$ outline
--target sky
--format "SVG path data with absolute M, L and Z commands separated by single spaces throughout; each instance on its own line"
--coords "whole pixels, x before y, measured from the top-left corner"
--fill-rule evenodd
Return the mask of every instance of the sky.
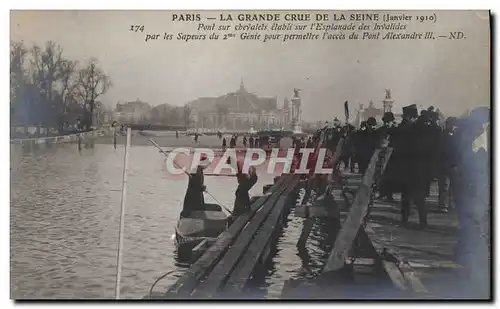
M 242 79 L 247 90 L 260 96 L 277 97 L 279 107 L 285 98 L 293 96 L 293 88 L 301 88 L 303 119 L 308 121 L 325 120 L 343 116 L 343 102 L 348 101 L 353 111 L 359 102 L 367 106 L 371 99 L 378 108 L 385 96 L 385 89 L 389 88 L 395 101 L 393 111 L 399 114 L 401 107 L 411 104 L 439 107 L 446 115 L 461 115 L 465 110 L 490 105 L 490 29 L 487 11 L 436 11 L 436 23 L 411 23 L 408 32 L 434 31 L 436 35 L 446 35 L 451 31 L 464 31 L 466 40 L 450 40 L 446 39 L 402 41 L 362 40 L 337 40 L 274 42 L 246 41 L 237 39 L 189 42 L 160 40 L 145 42 L 145 34 L 184 33 L 195 34 L 199 23 L 211 24 L 211 21 L 191 22 L 172 22 L 172 15 L 182 12 L 166 11 L 11 11 L 11 40 L 24 42 L 29 46 L 52 40 L 61 46 L 66 57 L 84 63 L 89 57 L 97 57 L 103 69 L 112 78 L 113 86 L 100 100 L 110 107 L 114 107 L 116 103 L 138 99 L 156 105 L 164 103 L 182 105 L 199 97 L 213 97 L 237 90 Z M 129 30 L 131 25 L 144 25 L 145 33 L 141 34 Z M 221 12 L 205 11 L 201 15 L 218 17 Z M 232 25 L 249 23 L 233 21 Z M 239 12 L 227 12 L 236 16 Z

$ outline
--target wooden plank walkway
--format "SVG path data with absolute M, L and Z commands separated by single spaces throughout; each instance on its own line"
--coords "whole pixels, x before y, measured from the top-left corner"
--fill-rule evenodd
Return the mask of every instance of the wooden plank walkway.
M 254 255 L 247 255 L 248 249 L 255 253 L 257 249 L 266 249 L 264 248 L 255 248 L 255 237 L 259 237 L 261 242 L 263 238 L 271 236 L 259 231 L 262 226 L 268 232 L 276 227 L 275 222 L 285 210 L 286 202 L 297 192 L 300 175 L 287 174 L 281 176 L 268 192 L 251 205 L 250 211 L 237 218 L 227 230 L 220 235 L 216 241 L 190 268 L 174 285 L 169 288 L 163 298 L 197 298 L 218 297 L 218 294 L 229 278 L 233 282 L 246 282 L 250 276 L 247 271 L 255 266 Z M 262 252 L 257 252 L 257 256 L 262 256 Z M 238 271 L 231 277 L 234 269 Z
M 395 194 L 395 201 L 390 203 L 372 199 L 373 203 L 369 208 L 369 213 L 362 225 L 360 220 L 365 212 L 363 208 L 368 194 L 367 189 L 361 189 L 360 184 L 366 185 L 369 181 L 370 167 L 360 183 L 360 175 L 347 174 L 347 183 L 342 187 L 356 190 L 356 198 L 350 200 L 343 196 L 340 189 L 334 191 L 335 200 L 344 224 L 336 239 L 335 245 L 325 266 L 325 273 L 314 280 L 286 283 L 282 294 L 284 298 L 300 298 L 299 294 L 324 299 L 343 298 L 334 292 L 339 289 L 339 285 L 330 286 L 335 280 L 335 273 L 340 274 L 349 266 L 358 265 L 363 259 L 363 266 L 372 266 L 381 270 L 391 283 L 392 287 L 402 293 L 390 293 L 389 298 L 439 299 L 455 297 L 450 291 L 454 285 L 461 278 L 456 274 L 463 268 L 455 261 L 454 250 L 458 240 L 459 227 L 456 214 L 452 208 L 449 213 L 439 212 L 437 205 L 437 183 L 432 183 L 431 194 L 426 200 L 428 207 L 428 227 L 422 230 L 418 228 L 418 217 L 414 209 L 409 226 L 401 227 L 400 195 Z M 305 212 L 305 206 L 296 208 L 294 215 L 303 216 L 307 213 L 311 216 L 331 217 L 331 211 L 322 206 L 310 206 Z M 376 252 L 371 256 L 365 256 L 356 251 L 358 246 L 370 246 L 369 252 Z M 363 226 L 357 233 L 355 232 L 358 226 Z M 327 287 L 323 286 L 326 281 L 330 281 Z
M 377 253 L 369 241 L 368 237 L 363 237 L 363 232 L 362 224 L 368 211 L 369 203 L 371 199 L 374 186 L 385 168 L 392 152 L 391 148 L 379 150 L 378 148 L 374 153 L 371 159 L 367 170 L 360 183 L 359 182 L 352 200 L 349 199 L 345 191 L 345 184 L 341 183 L 334 191 L 334 200 L 333 204 L 325 203 L 323 207 L 334 207 L 346 209 L 348 213 L 336 238 L 333 249 L 328 258 L 324 266 L 324 270 L 322 275 L 312 281 L 300 282 L 297 284 L 286 284 L 282 292 L 282 297 L 286 298 L 295 297 L 300 294 L 323 298 L 327 298 L 332 296 L 331 289 L 324 285 L 328 286 L 335 282 L 342 282 L 341 284 L 345 285 L 346 266 L 349 260 L 360 256 L 359 252 L 361 247 L 364 247 L 363 255 L 373 256 L 373 258 L 378 258 Z
M 395 194 L 395 202 L 389 203 L 375 199 L 375 192 L 392 153 L 392 148 L 383 148 L 375 151 L 365 174 L 346 173 L 344 181 L 333 186 L 331 197 L 319 203 L 317 196 L 306 189 L 302 203 L 293 209 L 293 215 L 306 218 L 297 248 L 304 246 L 308 237 L 313 217 L 327 217 L 342 221 L 342 227 L 336 236 L 333 248 L 323 268 L 323 273 L 313 280 L 291 280 L 284 283 L 282 298 L 311 298 L 334 299 L 352 298 L 359 277 L 370 277 L 371 283 L 361 288 L 355 298 L 427 298 L 440 299 L 449 296 L 438 288 L 448 280 L 457 281 L 456 271 L 462 267 L 454 261 L 453 251 L 458 239 L 458 224 L 455 212 L 441 213 L 437 211 L 436 183 L 432 185 L 432 195 L 425 201 L 429 206 L 428 227 L 422 230 L 417 228 L 415 211 L 410 218 L 410 226 L 400 226 L 400 196 Z M 236 298 L 245 297 L 246 289 L 254 274 L 270 257 L 272 245 L 282 228 L 282 223 L 291 205 L 295 205 L 296 195 L 301 184 L 300 175 L 287 174 L 280 177 L 264 196 L 253 203 L 249 212 L 241 215 L 168 291 L 161 297 L 198 299 L 217 298 Z
M 242 259 L 230 276 L 224 289 L 224 295 L 227 297 L 231 295 L 241 295 L 255 268 L 260 264 L 264 264 L 269 257 L 271 249 L 271 244 L 282 229 L 282 223 L 284 218 L 285 206 L 290 206 L 295 204 L 295 194 L 292 192 L 297 189 L 298 177 L 295 177 L 287 188 L 284 195 L 280 196 L 279 200 L 265 224 L 261 226 L 251 245 L 245 253 L 249 258 Z
M 396 194 L 394 203 L 378 201 L 374 203 L 373 208 L 365 229 L 375 247 L 380 252 L 385 252 L 389 259 L 393 260 L 400 270 L 407 283 L 407 288 L 416 293 L 411 297 L 422 298 L 442 298 L 450 294 L 439 291 L 439 284 L 451 285 L 459 279 L 457 270 L 462 268 L 455 260 L 454 251 L 458 241 L 459 228 L 456 214 L 453 210 L 448 213 L 439 212 L 437 207 L 438 199 L 437 194 L 432 194 L 425 200 L 428 207 L 428 226 L 424 229 L 418 229 L 418 216 L 415 209 L 410 217 L 410 224 L 405 227 L 401 226 L 400 201 L 400 196 Z M 433 182 L 433 189 L 437 189 L 437 184 Z
M 256 264 L 264 254 L 264 249 L 268 239 L 273 232 L 279 217 L 284 211 L 285 203 L 296 186 L 299 181 L 298 175 L 294 175 L 285 186 L 282 186 L 272 194 L 270 198 L 252 220 L 248 224 L 244 231 L 242 231 L 228 251 L 211 272 L 207 278 L 197 286 L 195 292 L 191 295 L 196 298 L 200 298 L 217 297 L 219 292 L 227 281 L 232 285 L 232 290 L 236 290 L 240 292 L 251 275 Z M 267 256 L 261 260 L 265 260 Z

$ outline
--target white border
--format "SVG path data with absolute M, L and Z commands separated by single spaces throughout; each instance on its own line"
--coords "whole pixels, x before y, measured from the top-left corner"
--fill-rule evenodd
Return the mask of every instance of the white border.
M 277 1 L 272 3 L 267 0 L 237 1 L 218 1 L 214 0 L 206 1 L 201 0 L 165 1 L 142 0 L 138 1 L 116 1 L 121 6 L 115 6 L 110 0 L 107 4 L 100 0 L 87 0 L 77 3 L 61 0 L 57 1 L 51 0 L 38 1 L 34 0 L 28 1 L 2 1 L 2 33 L 2 71 L 5 78 L 1 84 L 3 96 L 4 111 L 1 115 L 2 119 L 1 123 L 4 129 L 0 135 L 2 144 L 7 146 L 9 137 L 9 118 L 8 108 L 9 96 L 7 74 L 9 65 L 8 61 L 9 23 L 9 9 L 145 9 L 168 9 L 172 10 L 191 9 L 259 9 L 263 10 L 276 9 L 328 9 L 332 10 L 353 9 L 490 9 L 499 13 L 498 5 L 499 1 L 476 0 L 472 2 L 460 1 L 455 0 L 438 3 L 434 0 L 406 1 L 390 1 L 386 0 L 370 1 L 345 1 L 341 2 L 312 0 L 302 1 Z M 10 299 L 10 267 L 9 242 L 10 238 L 9 209 L 10 201 L 6 200 L 10 193 L 9 186 L 10 181 L 7 171 L 10 164 L 8 151 L 1 151 L 2 183 L 0 187 L 4 193 L 0 195 L 5 199 L 5 203 L 0 207 L 2 224 L 2 231 L 0 235 L 2 242 L 2 270 L 0 274 L 2 289 L 1 301 L 3 309 L 15 306 Z M 80 305 L 76 304 L 62 304 L 61 307 L 89 307 L 98 308 L 107 304 L 86 304 Z M 259 303 L 252 306 L 267 307 L 276 306 L 280 304 L 290 305 L 290 303 Z M 128 306 L 137 308 L 147 306 L 129 302 Z M 164 305 L 176 307 L 182 304 L 169 303 Z M 362 306 L 359 304 L 346 304 L 351 307 Z M 328 306 L 340 306 L 340 304 L 332 304 L 324 303 Z M 495 82 L 494 89 L 499 87 L 497 78 Z M 500 211 L 496 210 L 495 220 L 499 215 Z M 495 38 L 498 42 L 498 30 L 495 34 Z M 406 304 L 393 303 L 397 306 L 406 305 Z M 30 304 L 20 304 L 16 306 L 25 306 Z M 498 112 L 494 114 L 496 121 Z M 418 306 L 427 306 L 427 303 Z M 52 304 L 46 304 L 45 306 L 52 306 Z M 449 303 L 449 307 L 455 305 Z M 498 189 L 493 192 L 500 192 Z M 189 305 L 186 302 L 183 306 Z

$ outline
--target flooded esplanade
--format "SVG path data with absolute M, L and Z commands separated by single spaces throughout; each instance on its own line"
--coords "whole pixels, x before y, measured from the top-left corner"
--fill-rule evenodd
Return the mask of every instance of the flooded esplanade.
M 11 15 L 10 60 L 10 299 L 140 299 L 144 300 L 255 299 L 462 299 L 491 300 L 491 143 L 490 42 L 491 24 L 489 11 L 227 11 L 12 11 Z M 124 19 L 135 21 L 122 28 Z
M 28 147 L 18 144 L 11 144 L 11 204 L 10 208 L 11 234 L 11 297 L 19 299 L 40 298 L 113 298 L 115 288 L 124 145 L 119 143 L 115 150 L 111 143 L 102 144 L 82 145 L 80 152 L 77 144 L 63 144 L 50 147 Z M 130 153 L 124 238 L 121 292 L 123 298 L 141 298 L 147 295 L 152 284 L 162 274 L 172 270 L 177 270 L 156 285 L 155 290 L 163 290 L 174 282 L 189 267 L 190 261 L 177 260 L 174 241 L 172 237 L 178 219 L 187 185 L 187 176 L 173 180 L 169 178 L 165 170 L 164 159 L 153 146 L 133 144 L 146 144 L 139 138 L 133 138 Z M 283 245 L 275 258 L 283 269 L 275 269 L 271 266 L 266 278 L 270 296 L 279 296 L 284 281 L 294 275 L 302 276 L 302 259 L 296 255 L 295 241 L 300 233 L 303 218 L 292 218 L 282 238 Z M 232 209 L 237 182 L 235 177 L 206 177 L 205 182 L 211 194 L 221 203 Z M 324 236 L 319 224 L 312 233 L 311 255 L 319 257 L 325 253 L 318 242 Z M 261 195 L 263 185 L 272 183 L 272 177 L 261 172 L 258 183 L 252 188 L 251 195 Z M 173 143 L 159 138 L 160 143 Z M 205 202 L 213 202 L 208 195 Z

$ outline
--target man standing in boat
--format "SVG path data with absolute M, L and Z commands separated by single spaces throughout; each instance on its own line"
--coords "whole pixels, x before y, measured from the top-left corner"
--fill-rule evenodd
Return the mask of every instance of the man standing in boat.
M 190 173 L 188 186 L 184 200 L 183 209 L 181 213 L 181 217 L 188 217 L 190 212 L 194 210 L 205 210 L 205 204 L 203 192 L 206 190 L 206 186 L 204 184 L 204 176 L 203 171 L 210 163 L 206 155 L 202 154 L 200 158 L 200 164 L 198 165 L 195 173 Z
M 235 221 L 234 220 L 242 214 L 249 210 L 250 204 L 250 200 L 249 191 L 258 180 L 255 167 L 249 167 L 248 174 L 243 173 L 242 167 L 244 162 L 238 160 L 237 165 L 237 173 L 238 187 L 235 193 L 236 196 L 234 206 L 231 223 Z

